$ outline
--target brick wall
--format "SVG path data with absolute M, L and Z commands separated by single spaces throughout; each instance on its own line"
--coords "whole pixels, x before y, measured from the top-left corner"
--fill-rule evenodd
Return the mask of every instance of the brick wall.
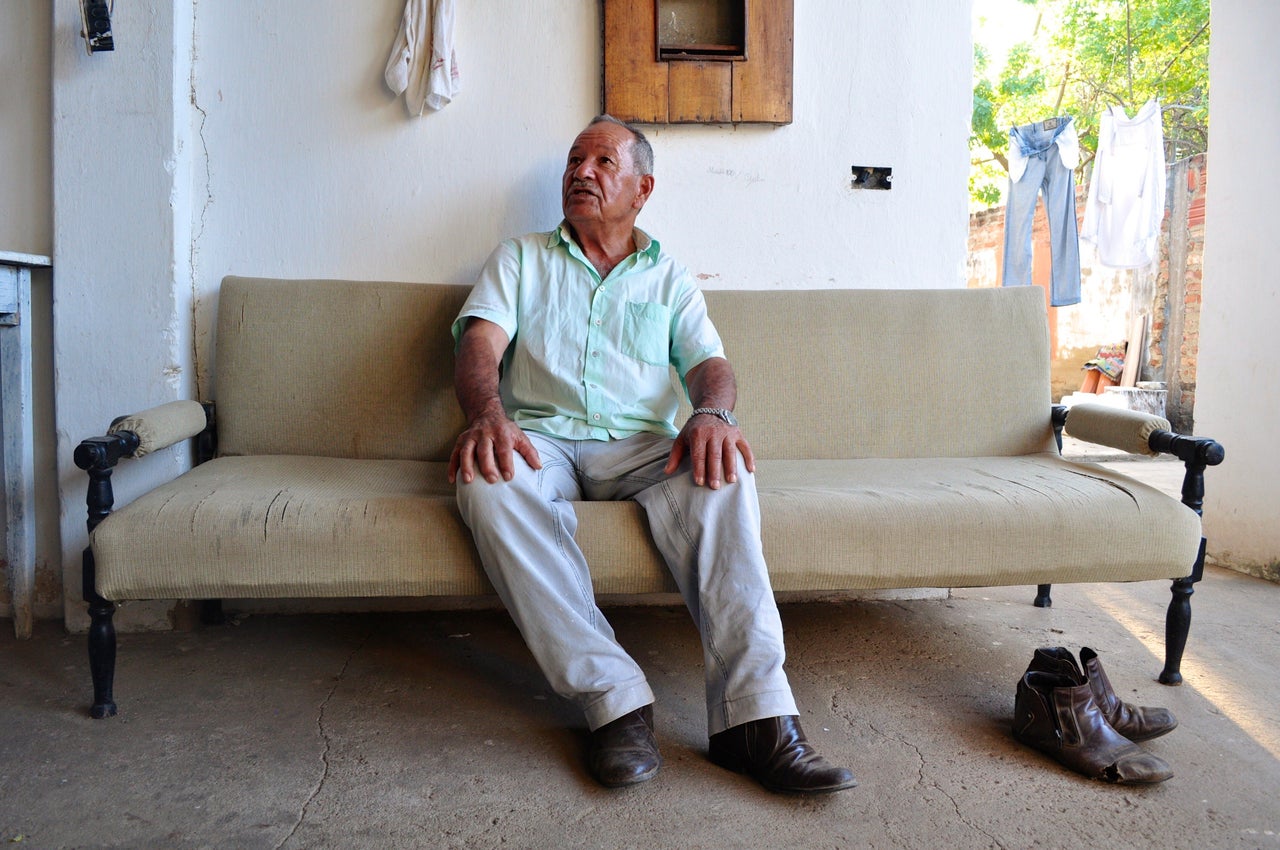
M 1169 419 L 1176 430 L 1192 433 L 1203 272 L 1203 246 L 1205 215 L 1206 157 L 1202 154 L 1176 164 L 1170 169 L 1169 200 L 1161 238 L 1161 257 L 1153 302 L 1151 339 L 1148 355 L 1152 371 L 1169 384 Z M 1174 229 L 1181 223 L 1181 233 Z
M 1204 225 L 1205 155 L 1199 155 L 1170 167 L 1168 201 L 1161 239 L 1161 254 L 1150 304 L 1137 305 L 1139 312 L 1151 316 L 1141 380 L 1165 381 L 1169 386 L 1168 417 L 1177 431 L 1192 431 L 1199 324 Z M 1102 266 L 1088 243 L 1081 243 L 1082 302 L 1075 306 L 1049 309 L 1055 400 L 1079 388 L 1081 365 L 1102 346 L 1126 340 L 1134 305 L 1132 296 L 1137 276 L 1153 274 L 1150 270 L 1118 270 Z M 1002 206 L 970 215 L 968 281 L 970 287 L 999 286 L 1003 259 L 1005 210 Z M 1043 204 L 1038 204 L 1033 227 L 1033 281 L 1047 290 L 1050 258 L 1048 226 Z M 1088 189 L 1083 183 L 1077 189 L 1077 216 L 1082 220 Z M 1186 211 L 1181 233 L 1169 234 L 1174 211 Z M 1172 277 L 1169 266 L 1170 250 L 1178 260 Z M 1177 311 L 1171 310 L 1168 293 L 1174 290 Z

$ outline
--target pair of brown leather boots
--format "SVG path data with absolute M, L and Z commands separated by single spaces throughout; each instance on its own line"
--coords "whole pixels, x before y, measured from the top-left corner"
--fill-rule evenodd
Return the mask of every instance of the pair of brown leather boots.
M 1060 764 L 1091 778 L 1122 784 L 1153 784 L 1169 779 L 1173 774 L 1168 764 L 1137 746 L 1134 742 L 1152 739 L 1175 729 L 1177 721 L 1168 709 L 1136 706 L 1123 702 L 1115 693 L 1095 652 L 1087 647 L 1081 648 L 1079 664 L 1069 650 L 1061 646 L 1036 649 L 1029 667 L 1017 685 L 1013 734 L 1016 740 L 1054 757 Z

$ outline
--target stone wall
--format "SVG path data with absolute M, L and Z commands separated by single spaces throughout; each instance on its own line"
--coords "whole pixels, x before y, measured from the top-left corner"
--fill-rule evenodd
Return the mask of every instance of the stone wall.
M 1148 317 L 1148 332 L 1140 379 L 1168 383 L 1167 415 L 1176 430 L 1192 432 L 1202 270 L 1204 221 L 1205 155 L 1199 155 L 1170 166 L 1166 216 L 1162 227 L 1161 254 L 1157 267 L 1137 270 L 1112 269 L 1101 265 L 1089 243 L 1081 244 L 1082 302 L 1074 306 L 1049 309 L 1055 401 L 1079 388 L 1082 364 L 1096 353 L 1100 346 L 1127 340 L 1133 312 Z M 999 207 L 973 213 L 970 218 L 968 277 L 969 287 L 999 286 L 1003 261 L 1005 208 Z M 1048 223 L 1042 203 L 1037 208 L 1033 229 L 1033 281 L 1048 290 L 1050 257 Z M 1077 188 L 1077 216 L 1082 220 L 1088 188 L 1084 183 Z M 1171 231 L 1170 223 L 1176 219 L 1184 223 Z

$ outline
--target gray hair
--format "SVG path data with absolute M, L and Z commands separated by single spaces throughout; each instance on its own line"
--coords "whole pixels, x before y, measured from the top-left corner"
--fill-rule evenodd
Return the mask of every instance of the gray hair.
M 609 123 L 617 125 L 628 131 L 632 136 L 631 152 L 637 172 L 642 175 L 652 175 L 654 167 L 654 156 L 652 147 L 644 133 L 634 126 L 610 115 L 602 113 L 596 116 L 589 122 L 588 127 L 601 123 Z

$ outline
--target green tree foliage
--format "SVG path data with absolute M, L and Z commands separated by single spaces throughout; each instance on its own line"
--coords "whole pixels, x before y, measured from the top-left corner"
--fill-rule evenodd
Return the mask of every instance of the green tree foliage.
M 1040 15 L 1033 37 L 1010 48 L 1007 61 L 993 79 L 988 47 L 975 42 L 973 109 L 970 145 L 974 166 L 971 175 L 971 198 L 977 208 L 997 204 L 1007 184 L 1007 148 L 1009 127 L 1059 115 L 1073 115 L 1081 143 L 1083 175 L 1097 146 L 1098 119 L 1107 106 L 1120 105 L 1131 115 L 1153 96 L 1164 106 L 1164 126 L 1168 161 L 1204 151 L 1207 144 L 1208 92 L 1209 0 L 1020 0 Z

